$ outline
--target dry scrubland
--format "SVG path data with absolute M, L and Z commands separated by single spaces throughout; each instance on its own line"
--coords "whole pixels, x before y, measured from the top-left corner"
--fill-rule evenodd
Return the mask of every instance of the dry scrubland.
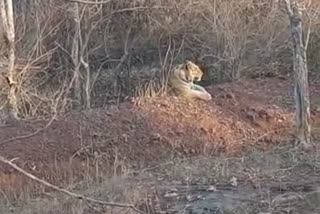
M 291 39 L 288 24 L 288 18 L 283 5 L 270 0 L 240 1 L 235 0 L 227 1 L 210 0 L 198 1 L 114 1 L 100 5 L 82 4 L 76 5 L 67 1 L 45 1 L 20 1 L 15 4 L 16 48 L 19 89 L 18 87 L 19 115 L 26 117 L 45 115 L 56 112 L 62 112 L 71 108 L 98 107 L 131 94 L 133 88 L 140 82 L 155 75 L 156 68 L 168 68 L 171 63 L 178 63 L 187 58 L 201 64 L 206 73 L 205 84 L 237 79 L 246 76 L 256 77 L 288 72 L 291 68 Z M 309 67 L 311 71 L 317 71 L 319 50 L 319 15 L 316 11 L 320 2 L 314 1 L 307 5 L 311 18 L 311 39 L 309 49 Z M 1 41 L 1 53 L 5 53 L 5 41 Z M 1 100 L 3 104 L 6 91 L 3 91 Z M 309 23 L 306 15 L 304 22 Z M 6 64 L 3 59 L 0 64 Z
M 2 125 L 0 131 L 0 154 L 10 158 L 19 158 L 15 163 L 30 172 L 61 187 L 106 201 L 113 201 L 132 204 L 148 213 L 217 213 L 218 208 L 227 213 L 280 213 L 319 213 L 319 184 L 320 162 L 317 151 L 306 155 L 297 151 L 291 147 L 293 119 L 292 82 L 292 48 L 288 17 L 282 1 L 262 0 L 137 0 L 133 1 L 119 0 L 101 4 L 78 4 L 61 0 L 14 1 L 16 40 L 16 71 L 18 86 L 17 90 L 19 115 L 26 120 Z M 134 213 L 133 209 L 99 206 L 67 197 L 40 185 L 22 176 L 7 166 L 0 164 L 0 213 L 71 213 L 75 214 L 94 213 Z M 137 105 L 127 101 L 136 86 L 185 59 L 190 59 L 199 64 L 206 74 L 202 83 L 214 97 L 212 102 L 190 102 L 174 97 L 164 97 L 148 100 Z M 320 46 L 320 2 L 316 0 L 300 1 L 308 13 L 303 15 L 304 29 L 310 28 L 310 40 L 308 52 L 312 106 L 313 140 L 320 141 L 320 81 L 319 68 Z M 5 119 L 7 112 L 5 107 L 7 90 L 5 79 L 0 79 L 1 89 L 0 100 L 1 118 Z M 0 73 L 6 70 L 6 39 L 0 38 Z

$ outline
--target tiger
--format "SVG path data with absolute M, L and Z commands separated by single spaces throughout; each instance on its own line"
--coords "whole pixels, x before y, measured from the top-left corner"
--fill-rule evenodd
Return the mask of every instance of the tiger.
M 136 97 L 154 97 L 166 95 L 171 92 L 175 93 L 176 95 L 185 97 L 191 99 L 201 99 L 207 101 L 212 99 L 211 95 L 201 86 L 194 83 L 195 82 L 200 82 L 202 79 L 204 73 L 203 72 L 198 65 L 189 60 L 187 60 L 183 63 L 175 66 L 166 73 L 165 73 L 160 77 L 160 81 L 156 79 L 151 80 L 139 87 L 136 92 Z

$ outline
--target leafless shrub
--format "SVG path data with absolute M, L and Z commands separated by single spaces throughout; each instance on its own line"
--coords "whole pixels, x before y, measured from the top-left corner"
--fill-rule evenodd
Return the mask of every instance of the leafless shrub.
M 199 1 L 191 0 L 175 1 L 161 0 L 111 1 L 101 4 L 85 3 L 89 1 L 72 2 L 63 0 L 33 0 L 14 2 L 16 41 L 16 59 L 24 62 L 19 74 L 19 84 L 18 97 L 19 113 L 23 116 L 32 116 L 49 114 L 55 111 L 51 106 L 56 102 L 58 94 L 64 89 L 63 99 L 59 99 L 58 112 L 78 106 L 87 108 L 99 106 L 112 100 L 118 100 L 131 94 L 133 89 L 141 82 L 141 78 L 148 76 L 153 67 L 158 67 L 162 70 L 169 68 L 171 63 L 180 62 L 188 58 L 198 63 L 204 68 L 207 84 L 250 76 L 257 77 L 285 72 L 290 70 L 291 55 L 287 17 L 281 1 L 257 0 L 207 0 Z M 310 54 L 317 54 L 319 25 L 319 3 L 315 0 L 304 0 L 305 6 L 310 12 L 310 17 L 302 17 L 311 25 Z M 167 54 L 170 43 L 170 60 L 166 62 L 163 60 Z M 314 55 L 310 57 L 316 67 L 317 61 Z M 0 48 L 1 54 L 5 52 Z M 78 13 L 74 12 L 78 7 Z

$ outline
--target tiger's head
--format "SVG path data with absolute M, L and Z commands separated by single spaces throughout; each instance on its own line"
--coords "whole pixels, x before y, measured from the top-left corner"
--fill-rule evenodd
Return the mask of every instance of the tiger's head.
M 188 60 L 185 62 L 185 66 L 186 76 L 187 80 L 191 82 L 196 81 L 198 82 L 201 81 L 203 75 L 203 71 L 201 70 L 199 66 L 192 62 Z

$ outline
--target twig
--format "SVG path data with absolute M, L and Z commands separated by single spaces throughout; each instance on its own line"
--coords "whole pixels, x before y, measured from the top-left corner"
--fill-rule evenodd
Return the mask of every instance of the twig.
M 306 34 L 306 38 L 304 42 L 305 47 L 304 47 L 306 51 L 309 44 L 310 37 L 312 24 L 312 20 L 308 11 L 305 9 L 305 12 L 308 18 L 308 26 Z
M 96 212 L 100 214 L 104 214 L 104 213 L 94 207 L 89 203 L 91 202 L 89 202 L 85 200 L 84 199 L 85 204 L 91 209 Z
M 7 140 L 0 142 L 0 146 L 4 145 L 4 144 L 14 141 L 28 138 L 32 137 L 45 130 L 51 125 L 56 118 L 54 115 L 49 122 L 42 128 L 37 130 L 37 131 L 34 132 L 26 135 L 19 136 L 7 139 Z
M 0 154 L 0 162 L 4 163 L 8 165 L 24 175 L 25 176 L 45 186 L 72 197 L 77 199 L 82 200 L 87 203 L 89 202 L 103 205 L 107 206 L 118 207 L 126 208 L 130 208 L 139 213 L 146 214 L 146 213 L 142 211 L 137 208 L 132 204 L 125 204 L 121 203 L 109 202 L 104 201 L 95 199 L 76 193 L 70 191 L 59 187 L 52 184 L 29 173 L 12 162 L 16 159 L 9 160 L 4 157 Z
M 50 127 L 54 120 L 55 120 L 58 113 L 57 112 L 58 104 L 62 97 L 64 93 L 64 90 L 61 90 L 61 91 L 58 97 L 57 97 L 54 109 L 54 114 L 51 118 L 49 122 L 42 128 L 32 133 L 25 135 L 15 137 L 11 138 L 8 139 L 1 142 L 0 141 L 0 146 L 4 145 L 5 144 L 13 141 L 18 140 L 24 139 L 32 137 L 45 130 L 49 127 Z M 66 91 L 69 91 L 73 84 L 74 80 L 74 77 L 70 82 L 69 86 L 67 87 Z
M 101 4 L 105 4 L 111 2 L 111 0 L 101 1 L 95 1 L 97 2 L 92 1 L 78 0 L 71 0 L 71 2 L 73 2 L 85 4 L 96 4 L 94 5 Z
M 71 59 L 72 64 L 73 63 L 71 54 L 70 54 L 68 50 L 67 50 L 63 47 L 56 41 L 53 43 L 58 46 L 57 47 L 61 49 L 63 53 L 65 53 L 69 59 Z M 74 64 L 73 65 L 74 67 Z
M 138 7 L 133 7 L 120 9 L 112 12 L 111 15 L 118 13 L 126 12 L 131 11 L 146 10 L 151 9 L 155 10 L 160 9 L 170 9 L 170 7 L 166 6 L 155 6 L 151 7 L 147 6 L 136 6 Z

